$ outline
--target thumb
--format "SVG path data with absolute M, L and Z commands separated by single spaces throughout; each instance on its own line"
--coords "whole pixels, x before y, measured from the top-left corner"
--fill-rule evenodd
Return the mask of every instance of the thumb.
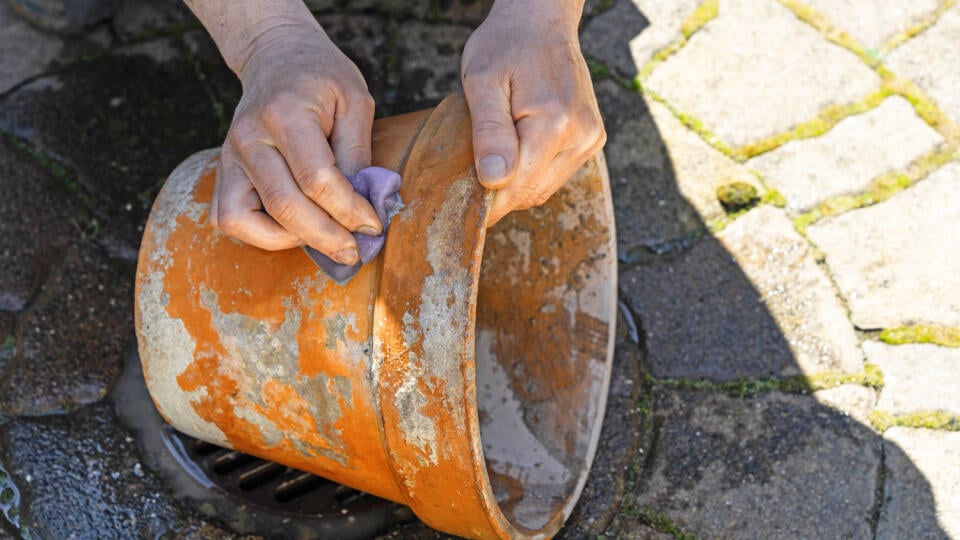
M 476 167 L 481 184 L 488 189 L 500 189 L 507 185 L 515 170 L 518 152 L 519 142 L 511 111 L 510 100 L 505 85 L 494 84 L 486 85 L 465 85 L 464 92 L 471 115 L 473 144 Z

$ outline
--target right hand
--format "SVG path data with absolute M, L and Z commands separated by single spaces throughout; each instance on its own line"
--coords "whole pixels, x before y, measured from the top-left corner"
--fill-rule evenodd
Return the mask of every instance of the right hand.
M 353 174 L 370 164 L 374 102 L 357 67 L 319 30 L 301 30 L 282 27 L 272 35 L 262 34 L 239 75 L 244 89 L 222 149 L 210 211 L 210 224 L 225 234 L 266 250 L 282 250 L 306 244 L 344 264 L 354 264 L 360 261 L 353 232 L 377 236 L 383 228 L 370 202 L 355 192 L 343 174 Z

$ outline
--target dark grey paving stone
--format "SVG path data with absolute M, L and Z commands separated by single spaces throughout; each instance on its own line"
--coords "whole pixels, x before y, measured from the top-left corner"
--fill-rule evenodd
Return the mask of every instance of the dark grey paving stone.
M 420 21 L 411 20 L 400 24 L 397 30 L 397 53 L 399 59 L 396 92 L 392 105 L 395 114 L 437 105 L 448 94 L 460 91 L 460 63 L 462 51 L 465 43 L 472 31 L 471 27 L 452 24 L 425 23 Z
M 869 429 L 849 417 L 818 404 L 812 397 L 771 393 L 746 400 L 717 393 L 656 389 L 653 398 L 653 442 L 634 495 L 635 512 L 644 510 L 664 515 L 683 532 L 704 538 L 870 538 L 881 452 L 881 440 Z
M 335 44 L 357 65 L 366 81 L 370 92 L 379 107 L 387 102 L 388 80 L 387 66 L 390 49 L 387 19 L 381 16 L 371 15 L 323 15 L 317 18 Z
M 53 263 L 61 256 L 61 250 L 64 245 L 80 237 L 83 230 L 89 227 L 90 215 L 79 202 L 75 193 L 69 192 L 61 181 L 0 134 L 0 247 L 0 311 L 20 311 L 25 307 Z
M 0 104 L 0 129 L 27 141 L 41 152 L 63 163 L 95 204 L 101 219 L 103 237 L 134 251 L 139 244 L 142 225 L 157 190 L 168 173 L 185 157 L 200 149 L 217 145 L 222 142 L 214 103 L 191 61 L 170 40 L 159 40 L 116 51 L 92 60 L 71 65 L 54 77 L 45 77 L 21 88 Z
M 648 355 L 646 361 L 652 376 L 660 378 L 675 377 L 724 381 L 745 378 L 765 378 L 796 372 L 796 361 L 777 323 L 761 300 L 761 296 L 728 252 L 713 237 L 706 237 L 682 253 L 659 257 L 633 266 L 621 268 L 620 285 L 628 302 L 636 312 L 645 340 Z
M 632 0 L 619 0 L 607 11 L 595 17 L 584 25 L 581 37 L 583 51 L 586 55 L 599 60 L 622 76 L 631 78 L 638 74 L 638 67 L 631 49 L 631 41 L 651 26 L 651 22 Z
M 96 538 L 105 539 L 158 538 L 165 533 L 176 531 L 184 516 L 158 479 L 140 463 L 134 441 L 118 423 L 110 405 L 97 405 L 67 416 L 12 420 L 0 428 L 0 460 L 11 475 L 21 494 L 20 524 L 39 538 Z
M 8 415 L 40 415 L 60 412 L 97 401 L 105 395 L 121 370 L 123 350 L 133 341 L 132 305 L 133 269 L 131 265 L 110 258 L 97 246 L 85 242 L 69 248 L 51 273 L 34 303 L 20 316 L 16 330 L 16 355 L 9 361 L 0 384 L 0 411 Z
M 606 155 L 617 223 L 618 254 L 621 260 L 633 260 L 648 254 L 673 250 L 705 231 L 704 226 L 695 208 L 684 198 L 678 185 L 670 155 L 642 97 L 610 80 L 604 80 L 594 85 L 609 140 L 604 150 Z

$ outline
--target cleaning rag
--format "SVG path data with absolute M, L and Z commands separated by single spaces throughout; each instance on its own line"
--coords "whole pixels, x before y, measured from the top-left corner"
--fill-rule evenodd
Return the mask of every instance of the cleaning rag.
M 358 233 L 354 233 L 361 262 L 354 265 L 348 265 L 337 262 L 309 246 L 303 248 L 314 262 L 329 276 L 342 286 L 359 271 L 360 267 L 376 258 L 383 246 L 390 221 L 402 207 L 399 192 L 401 181 L 400 175 L 391 170 L 379 167 L 366 167 L 354 175 L 345 175 L 356 192 L 363 196 L 369 201 L 376 212 L 383 226 L 383 232 L 378 236 L 369 236 Z

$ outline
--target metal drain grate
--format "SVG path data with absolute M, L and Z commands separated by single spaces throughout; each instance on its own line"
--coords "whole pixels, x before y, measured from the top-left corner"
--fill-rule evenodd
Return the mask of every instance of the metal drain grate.
M 397 524 L 416 520 L 409 508 L 298 470 L 198 440 L 178 432 L 165 422 L 155 408 L 145 385 L 139 359 L 135 351 L 131 351 L 123 374 L 111 394 L 119 416 L 135 432 L 144 462 L 167 483 L 173 492 L 195 510 L 220 522 L 237 533 L 287 540 L 339 539 L 348 540 L 371 538 Z
M 258 506 L 290 512 L 309 514 L 314 516 L 360 514 L 371 509 L 392 503 L 312 474 L 293 469 L 243 453 L 198 440 L 168 428 L 178 440 L 186 456 L 203 470 L 209 480 L 225 491 Z

